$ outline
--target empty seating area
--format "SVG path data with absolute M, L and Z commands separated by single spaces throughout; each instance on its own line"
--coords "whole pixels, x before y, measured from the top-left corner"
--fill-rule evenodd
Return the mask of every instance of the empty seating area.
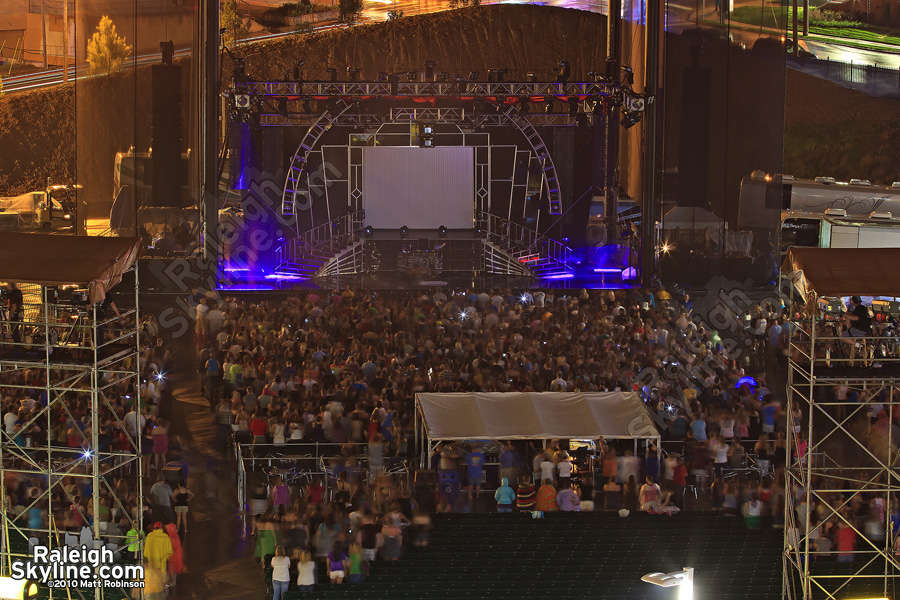
M 398 563 L 377 562 L 366 584 L 333 586 L 322 582 L 313 593 L 290 592 L 287 598 L 386 598 L 399 599 L 482 598 L 486 600 L 553 597 L 603 599 L 677 599 L 676 591 L 656 587 L 639 580 L 646 573 L 676 571 L 688 566 L 695 567 L 695 599 L 758 600 L 780 597 L 782 582 L 782 531 L 765 527 L 757 530 L 746 529 L 742 519 L 714 513 L 683 513 L 672 517 L 636 514 L 624 519 L 615 514 L 598 512 L 575 514 L 552 513 L 539 520 L 527 514 L 506 514 L 437 515 L 428 549 L 408 549 Z

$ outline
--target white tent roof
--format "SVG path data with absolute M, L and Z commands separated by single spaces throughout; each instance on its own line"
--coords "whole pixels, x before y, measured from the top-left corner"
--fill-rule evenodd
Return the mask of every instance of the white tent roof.
M 660 435 L 639 396 L 633 392 L 577 393 L 555 392 L 525 393 L 501 393 L 420 393 L 415 397 L 424 420 L 427 437 L 433 440 L 530 439 L 655 438 Z

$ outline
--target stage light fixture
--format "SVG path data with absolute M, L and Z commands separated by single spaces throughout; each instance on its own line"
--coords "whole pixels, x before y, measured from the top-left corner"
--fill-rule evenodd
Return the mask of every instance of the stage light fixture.
M 475 81 L 478 79 L 479 75 L 479 71 L 470 71 L 468 77 L 470 82 L 471 81 Z
M 446 239 L 448 235 L 448 231 L 447 227 L 443 225 L 439 227 L 438 231 L 439 239 Z
M 627 112 L 623 117 L 620 122 L 624 129 L 628 129 L 632 127 L 641 122 L 642 118 L 642 114 L 640 113 Z
M 409 235 L 409 228 L 405 225 L 400 228 L 400 233 L 401 239 L 408 239 Z
M 535 73 L 530 71 L 526 73 L 526 82 L 528 82 L 533 83 L 537 81 L 537 77 Z
M 347 69 L 348 77 L 350 82 L 355 82 L 358 80 L 360 69 L 356 67 L 348 67 Z
M 333 67 L 330 67 L 325 70 L 329 73 L 331 82 L 337 82 L 337 69 Z
M 521 118 L 527 115 L 529 111 L 529 98 L 526 96 L 521 96 L 518 100 L 518 113 Z
M 425 68 L 425 81 L 432 81 L 434 78 L 434 67 L 437 63 L 437 61 L 432 60 L 428 60 L 424 62 Z
M 570 64 L 568 60 L 561 60 L 558 65 L 557 74 L 557 82 L 562 83 L 566 83 L 569 78 L 571 73 Z
M 406 72 L 407 79 L 409 82 L 413 82 L 418 81 L 418 71 L 413 70 Z
M 366 239 L 372 239 L 374 235 L 374 231 L 372 227 L 370 226 L 366 226 L 364 230 L 364 235 Z
M 508 69 L 490 69 L 489 74 L 489 82 L 504 82 L 504 76 L 508 73 Z
M 378 74 L 378 81 L 381 82 L 386 82 L 388 79 L 388 75 L 386 72 L 380 71 Z
M 440 74 L 439 78 L 441 82 L 446 82 L 450 80 L 450 76 L 449 72 L 443 70 Z
M 550 114 L 553 112 L 554 104 L 554 96 L 546 96 L 545 101 L 544 110 L 545 114 Z

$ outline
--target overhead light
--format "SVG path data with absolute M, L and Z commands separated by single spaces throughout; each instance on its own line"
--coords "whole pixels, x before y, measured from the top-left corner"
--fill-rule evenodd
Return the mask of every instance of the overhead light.
M 642 119 L 641 113 L 626 112 L 620 122 L 624 129 L 629 129 L 639 123 Z
M 693 590 L 694 568 L 686 568 L 680 571 L 669 573 L 650 573 L 642 576 L 641 580 L 663 588 L 678 587 L 680 588 L 679 600 L 693 600 Z
M 11 577 L 0 577 L 0 600 L 29 600 L 38 596 L 38 585 L 33 581 L 25 579 L 15 579 Z
M 439 239 L 446 239 L 448 235 L 448 231 L 447 227 L 443 225 L 439 227 L 438 231 Z
M 400 228 L 400 235 L 402 239 L 407 239 L 409 236 L 409 228 L 405 225 Z
M 366 226 L 364 230 L 364 235 L 366 239 L 372 239 L 374 235 L 374 231 L 372 227 L 370 226 Z

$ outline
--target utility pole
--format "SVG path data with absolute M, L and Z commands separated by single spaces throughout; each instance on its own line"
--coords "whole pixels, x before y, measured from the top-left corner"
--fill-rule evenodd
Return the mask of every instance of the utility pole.
M 69 0 L 62 0 L 63 4 L 63 13 L 64 27 L 63 38 L 64 36 L 63 45 L 63 77 L 64 83 L 68 83 L 68 57 L 69 35 L 68 6 Z
M 45 0 L 41 0 L 41 23 L 42 41 L 43 69 L 48 70 L 47 38 L 46 31 L 45 2 Z
M 799 48 L 798 25 L 798 0 L 792 0 L 793 4 L 792 24 L 793 50 L 793 57 L 799 57 Z
M 809 0 L 803 0 L 803 27 L 802 32 L 804 37 L 809 35 L 810 8 Z

